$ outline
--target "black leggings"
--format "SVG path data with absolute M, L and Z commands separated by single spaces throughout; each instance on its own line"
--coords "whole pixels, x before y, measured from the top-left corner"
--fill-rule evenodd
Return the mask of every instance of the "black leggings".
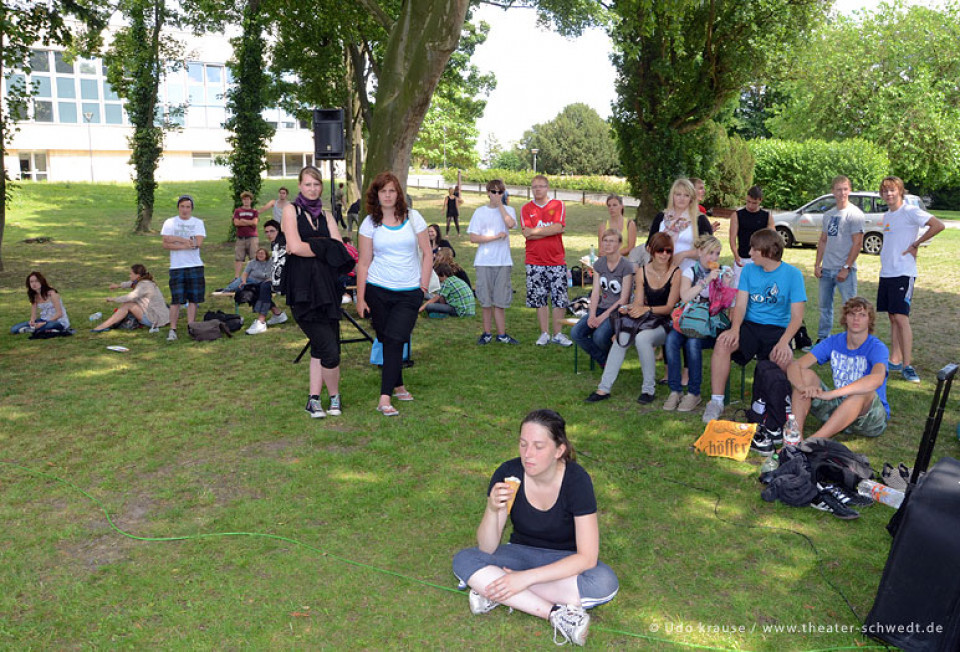
M 446 234 L 449 234 L 451 220 L 453 220 L 455 225 L 457 234 L 460 235 L 459 222 L 459 215 L 447 215 L 446 220 Z
M 409 341 L 418 316 L 423 299 L 422 289 L 392 291 L 367 283 L 365 293 L 365 300 L 369 308 L 374 328 L 383 347 L 383 364 L 381 372 L 381 395 L 392 395 L 393 388 L 403 386 L 402 367 L 402 353 L 404 344 Z
M 320 360 L 322 368 L 334 369 L 340 365 L 340 340 L 339 321 L 327 319 L 313 319 L 311 313 L 302 314 L 298 316 L 294 310 L 294 316 L 299 326 L 309 340 L 311 357 Z

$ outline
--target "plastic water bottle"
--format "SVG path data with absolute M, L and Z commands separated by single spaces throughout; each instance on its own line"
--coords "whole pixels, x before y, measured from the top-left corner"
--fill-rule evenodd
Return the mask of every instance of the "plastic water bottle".
M 787 413 L 787 420 L 784 426 L 783 437 L 783 446 L 798 446 L 802 441 L 799 427 L 795 416 L 791 413 Z
M 572 288 L 573 286 L 572 272 L 568 269 L 566 276 L 567 274 L 567 284 L 568 288 Z
M 863 480 L 858 484 L 857 489 L 859 495 L 872 498 L 876 502 L 882 503 L 898 510 L 904 498 L 904 493 L 881 483 L 870 480 Z
M 766 405 L 765 400 L 761 397 L 759 397 L 753 402 L 751 407 L 753 412 L 759 417 L 762 423 L 765 413 L 766 409 Z
M 589 253 L 589 257 L 588 259 L 591 266 L 593 265 L 596 260 L 595 250 L 593 245 L 590 245 Z
M 771 456 L 766 458 L 762 464 L 760 468 L 760 473 L 762 477 L 764 474 L 772 472 L 779 468 L 779 458 L 776 453 Z
M 94 322 L 98 321 L 103 318 L 102 317 L 102 312 L 98 311 L 90 315 L 88 318 L 90 322 Z

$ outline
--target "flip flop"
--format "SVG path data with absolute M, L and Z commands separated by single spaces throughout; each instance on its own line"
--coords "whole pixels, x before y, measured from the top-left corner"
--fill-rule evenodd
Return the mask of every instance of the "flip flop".
M 405 391 L 403 392 L 395 392 L 393 395 L 394 398 L 401 401 L 412 401 L 415 399 L 409 391 Z
M 399 416 L 399 412 L 391 405 L 387 405 L 385 406 L 378 406 L 376 410 L 386 417 L 395 417 Z

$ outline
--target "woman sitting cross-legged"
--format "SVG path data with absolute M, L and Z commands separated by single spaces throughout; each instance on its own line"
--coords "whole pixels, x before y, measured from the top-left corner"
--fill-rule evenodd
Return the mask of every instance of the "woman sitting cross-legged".
M 111 316 L 91 331 L 95 333 L 102 333 L 120 324 L 128 315 L 132 315 L 143 325 L 150 328 L 152 333 L 169 323 L 169 310 L 162 293 L 151 275 L 143 264 L 133 264 L 129 276 L 129 280 L 118 284 L 110 284 L 110 289 L 130 288 L 130 293 L 116 297 L 108 297 L 105 301 L 121 304 Z
M 31 315 L 29 321 L 20 322 L 12 326 L 10 330 L 11 334 L 30 333 L 50 331 L 67 331 L 71 326 L 61 297 L 57 291 L 51 287 L 44 276 L 39 271 L 33 271 L 26 279 L 26 286 L 28 298 L 31 304 Z
M 477 532 L 478 547 L 462 550 L 454 556 L 453 569 L 460 581 L 470 587 L 469 603 L 472 614 L 485 614 L 501 604 L 550 621 L 556 643 L 558 631 L 564 640 L 583 646 L 591 617 L 584 611 L 610 601 L 616 595 L 619 585 L 613 569 L 599 561 L 599 532 L 596 500 L 590 475 L 574 461 L 575 453 L 567 437 L 563 418 L 553 410 L 541 409 L 529 413 L 520 425 L 519 456 L 500 465 L 491 478 L 484 513 Z M 502 533 L 509 517 L 513 526 L 509 545 L 501 544 Z
M 637 401 L 642 404 L 649 404 L 655 399 L 656 377 L 655 347 L 664 345 L 670 321 L 670 314 L 679 297 L 680 284 L 677 280 L 678 267 L 671 262 L 674 250 L 670 236 L 661 232 L 653 235 L 647 246 L 652 257 L 651 262 L 638 268 L 633 283 L 635 289 L 633 302 L 628 306 L 620 307 L 620 316 L 612 317 L 621 321 L 621 326 L 627 323 L 621 318 L 625 313 L 635 320 L 640 320 L 634 339 L 642 370 L 642 391 Z M 586 402 L 595 402 L 607 399 L 621 369 L 633 333 L 624 328 L 620 331 L 615 324 L 614 333 L 614 342 L 609 351 L 606 364 L 597 390 L 587 397 Z
M 271 259 L 271 253 L 265 248 L 261 247 L 256 251 L 254 259 L 248 262 L 246 267 L 241 275 L 241 284 L 236 297 L 238 301 L 245 295 L 250 298 L 245 302 L 250 304 L 257 316 L 253 323 L 245 332 L 251 335 L 266 333 L 268 325 L 286 322 L 286 315 L 272 300 L 273 282 L 272 284 L 274 263 Z M 266 315 L 273 312 L 273 317 L 268 321 Z
M 664 411 L 690 412 L 701 403 L 702 364 L 702 349 L 714 347 L 715 337 L 700 338 L 688 336 L 670 327 L 667 335 L 665 353 L 668 370 L 668 381 L 671 392 L 663 406 Z M 720 240 L 711 235 L 701 235 L 695 243 L 699 258 L 694 266 L 682 272 L 680 283 L 680 301 L 684 303 L 710 303 L 710 283 L 719 278 L 726 287 L 732 286 L 734 279 L 733 270 L 728 267 L 721 268 L 718 262 L 722 247 Z M 681 369 L 683 364 L 683 351 L 689 370 L 688 392 L 685 396 L 682 392 Z

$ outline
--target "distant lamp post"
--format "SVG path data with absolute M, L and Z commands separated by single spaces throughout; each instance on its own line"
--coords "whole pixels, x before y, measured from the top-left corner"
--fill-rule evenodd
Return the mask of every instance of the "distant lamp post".
M 531 149 L 531 151 L 533 155 L 533 170 L 535 174 L 537 171 L 537 154 L 539 153 L 539 149 L 533 148 L 535 149 Z
M 88 128 L 88 147 L 90 167 L 90 179 L 92 184 L 94 181 L 94 168 L 92 154 L 92 136 L 91 125 L 93 116 L 93 112 L 84 112 L 83 115 Z

